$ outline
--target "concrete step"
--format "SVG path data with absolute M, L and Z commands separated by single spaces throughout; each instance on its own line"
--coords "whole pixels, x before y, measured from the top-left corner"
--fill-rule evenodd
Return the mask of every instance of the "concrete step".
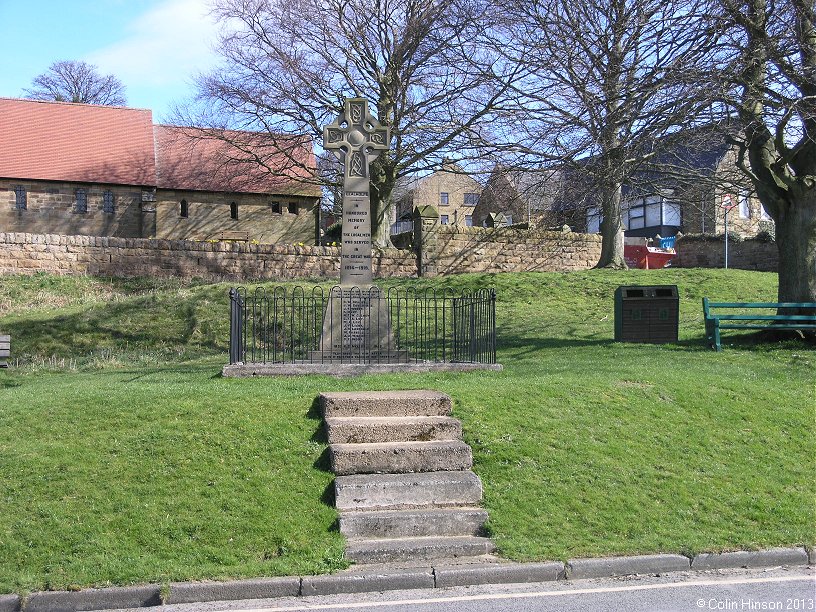
M 416 472 L 457 471 L 469 469 L 472 465 L 472 452 L 470 446 L 460 440 L 424 442 L 390 442 L 363 444 L 332 444 L 328 449 L 333 472 L 339 476 L 354 474 L 370 474 L 377 473 L 392 474 Z
M 329 444 L 346 443 L 368 443 L 448 440 L 461 440 L 462 434 L 461 422 L 454 418 L 442 416 L 421 417 L 417 416 L 407 417 L 335 417 L 324 420 Z
M 410 390 L 404 391 L 329 392 L 320 393 L 319 402 L 324 418 L 345 417 L 434 416 L 448 416 L 451 412 L 451 399 L 447 394 L 430 390 Z
M 465 537 L 440 537 L 364 540 L 352 540 L 348 541 L 345 553 L 346 558 L 360 564 L 414 561 L 436 559 L 450 559 L 464 557 L 476 557 L 492 553 L 496 548 L 488 538 L 463 536 Z
M 478 505 L 482 497 L 482 485 L 480 480 L 472 471 L 447 471 L 441 472 L 402 474 L 378 474 L 339 476 L 335 479 L 335 504 L 338 511 L 377 510 L 462 506 L 471 506 Z
M 485 510 L 475 507 L 462 507 L 460 508 L 440 508 L 401 510 L 345 512 L 341 513 L 339 521 L 341 533 L 348 538 L 360 538 L 373 539 L 446 536 L 481 536 L 488 515 Z

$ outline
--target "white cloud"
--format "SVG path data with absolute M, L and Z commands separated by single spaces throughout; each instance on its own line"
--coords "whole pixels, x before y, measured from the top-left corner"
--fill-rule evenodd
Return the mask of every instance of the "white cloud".
M 217 40 L 218 27 L 209 14 L 209 0 L 165 0 L 127 25 L 125 37 L 119 42 L 91 53 L 83 59 L 98 66 L 101 72 L 114 74 L 129 87 L 156 87 L 177 85 L 181 82 L 189 82 L 195 74 L 213 66 L 217 60 L 216 55 L 212 49 Z

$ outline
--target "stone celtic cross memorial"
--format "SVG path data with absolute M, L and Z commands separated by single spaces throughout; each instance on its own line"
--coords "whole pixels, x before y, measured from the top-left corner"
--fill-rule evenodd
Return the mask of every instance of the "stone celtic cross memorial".
M 342 213 L 342 239 L 340 279 L 342 286 L 369 286 L 372 282 L 371 249 L 371 220 L 369 164 L 383 151 L 388 149 L 390 138 L 389 129 L 381 125 L 368 111 L 367 103 L 363 98 L 345 99 L 345 109 L 334 122 L 324 127 L 324 148 L 333 151 L 344 164 L 344 175 Z
M 312 354 L 310 358 L 328 362 L 342 361 L 385 362 L 404 361 L 406 357 L 403 352 L 394 350 L 388 302 L 377 287 L 373 284 L 370 185 L 369 165 L 383 151 L 388 150 L 390 139 L 389 129 L 383 126 L 369 112 L 366 100 L 358 98 L 345 99 L 344 109 L 334 122 L 324 127 L 324 148 L 335 153 L 344 166 L 342 213 L 342 240 L 340 274 L 340 286 L 332 290 L 324 318 L 320 349 Z

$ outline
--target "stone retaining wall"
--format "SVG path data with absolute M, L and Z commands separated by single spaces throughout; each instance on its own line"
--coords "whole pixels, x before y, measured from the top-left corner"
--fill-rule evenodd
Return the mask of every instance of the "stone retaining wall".
M 581 234 L 533 229 L 454 227 L 442 227 L 437 230 L 438 255 L 436 259 L 437 273 L 442 275 L 470 272 L 567 271 L 590 269 L 599 261 L 602 240 L 599 235 Z
M 85 274 L 120 277 L 142 276 L 200 278 L 211 281 L 239 281 L 269 279 L 338 278 L 340 248 L 290 245 L 268 245 L 234 242 L 204 242 L 83 236 L 67 236 L 47 234 L 0 233 L 0 274 L 29 274 L 40 271 L 62 274 Z M 373 261 L 375 277 L 416 276 L 416 262 L 412 252 L 389 249 L 374 253 Z
M 729 241 L 729 268 L 776 272 L 778 267 L 778 252 L 776 242 L 763 242 L 756 240 L 745 240 L 741 242 Z M 707 268 L 724 268 L 724 242 L 720 240 L 685 240 L 681 238 L 676 243 L 677 256 L 672 260 L 672 267 L 690 268 L 694 267 Z
M 29 274 L 40 271 L 62 274 L 85 274 L 122 277 L 144 276 L 198 278 L 210 281 L 243 281 L 268 279 L 339 278 L 340 249 L 336 247 L 255 244 L 243 242 L 211 242 L 19 233 L 0 233 L 0 274 Z M 532 230 L 465 228 L 435 228 L 436 242 L 431 258 L 435 265 L 428 275 L 474 272 L 561 271 L 587 269 L 596 263 L 600 253 L 600 237 L 590 235 Z M 417 277 L 417 257 L 413 251 L 393 249 L 375 250 L 373 256 L 374 277 Z

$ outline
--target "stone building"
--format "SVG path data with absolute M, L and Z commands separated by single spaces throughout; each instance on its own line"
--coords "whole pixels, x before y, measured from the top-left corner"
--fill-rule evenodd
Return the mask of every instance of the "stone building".
M 722 234 L 725 229 L 725 210 L 722 203 L 730 202 L 734 207 L 728 214 L 728 229 L 746 237 L 773 230 L 773 223 L 752 191 L 750 182 L 736 167 L 736 151 L 712 130 L 699 130 L 656 143 L 652 162 L 644 165 L 631 182 L 623 186 L 622 218 L 626 237 L 672 236 L 677 233 Z M 528 221 L 536 227 L 555 227 L 567 224 L 578 232 L 599 233 L 601 222 L 599 192 L 586 168 L 594 162 L 591 158 L 576 167 L 520 171 L 497 166 L 493 171 L 474 215 L 475 224 L 481 224 L 489 213 L 503 213 L 517 223 Z
M 432 206 L 439 211 L 439 225 L 470 226 L 474 225 L 473 212 L 478 204 L 482 190 L 481 184 L 466 173 L 462 167 L 447 158 L 438 170 L 427 176 L 414 180 L 402 185 L 401 194 L 396 197 L 396 220 L 406 222 L 410 220 L 414 208 L 421 206 Z
M 204 240 L 232 239 L 315 244 L 321 190 L 314 180 L 314 157 L 309 139 L 304 138 L 153 125 L 151 110 L 0 98 L 0 232 Z

